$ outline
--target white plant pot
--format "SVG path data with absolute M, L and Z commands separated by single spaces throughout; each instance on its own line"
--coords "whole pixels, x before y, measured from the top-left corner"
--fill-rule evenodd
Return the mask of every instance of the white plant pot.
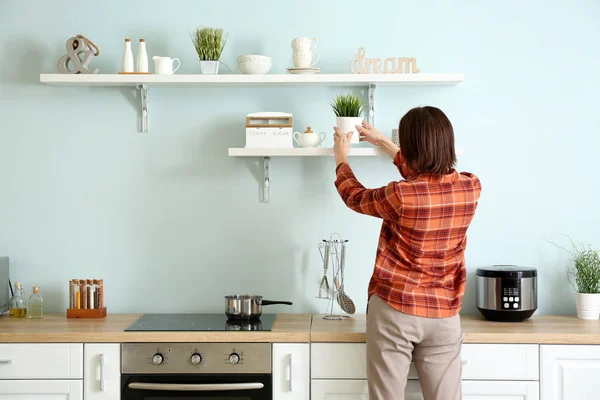
M 576 298 L 577 318 L 585 320 L 596 320 L 600 319 L 600 293 L 592 294 L 580 293 L 576 293 Z
M 359 143 L 359 134 L 356 128 L 356 125 L 361 125 L 363 120 L 362 117 L 336 117 L 336 126 L 344 133 L 354 132 L 351 141 L 352 144 L 356 144 Z
M 218 60 L 216 61 L 200 61 L 200 66 L 202 74 L 207 74 L 214 75 L 218 74 L 219 65 L 219 61 Z

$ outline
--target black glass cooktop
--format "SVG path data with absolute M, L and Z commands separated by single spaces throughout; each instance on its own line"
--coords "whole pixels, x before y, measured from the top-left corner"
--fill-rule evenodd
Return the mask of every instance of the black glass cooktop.
M 271 331 L 276 317 L 276 315 L 263 314 L 259 319 L 248 321 L 229 320 L 225 315 L 221 314 L 145 314 L 124 331 L 132 332 L 141 331 Z

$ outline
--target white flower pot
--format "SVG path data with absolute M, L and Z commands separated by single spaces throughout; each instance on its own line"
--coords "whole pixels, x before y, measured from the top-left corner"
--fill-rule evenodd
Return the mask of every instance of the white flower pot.
M 600 293 L 591 294 L 583 293 L 576 293 L 576 300 L 577 316 L 579 319 L 590 320 L 595 320 L 600 319 Z
M 200 61 L 200 66 L 202 74 L 218 74 L 219 65 L 219 61 L 218 60 L 216 61 Z
M 336 126 L 344 133 L 354 132 L 351 141 L 352 144 L 356 144 L 359 143 L 359 134 L 356 129 L 356 125 L 361 125 L 363 120 L 362 117 L 336 117 Z

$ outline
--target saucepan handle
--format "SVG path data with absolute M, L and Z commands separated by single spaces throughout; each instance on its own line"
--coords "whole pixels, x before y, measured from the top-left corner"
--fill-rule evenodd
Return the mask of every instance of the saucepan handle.
M 266 300 L 262 300 L 261 303 L 263 306 L 272 305 L 279 305 L 277 304 L 286 305 L 293 305 L 293 303 L 288 301 L 276 301 Z

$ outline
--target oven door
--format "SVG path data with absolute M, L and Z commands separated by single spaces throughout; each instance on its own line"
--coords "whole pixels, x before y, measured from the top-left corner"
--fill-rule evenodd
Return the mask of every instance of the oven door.
M 148 374 L 144 375 L 122 375 L 121 382 L 121 400 L 169 400 L 173 399 L 188 400 L 272 400 L 272 379 L 270 374 L 237 374 L 233 375 L 225 374 L 214 375 L 208 374 L 160 374 Z

